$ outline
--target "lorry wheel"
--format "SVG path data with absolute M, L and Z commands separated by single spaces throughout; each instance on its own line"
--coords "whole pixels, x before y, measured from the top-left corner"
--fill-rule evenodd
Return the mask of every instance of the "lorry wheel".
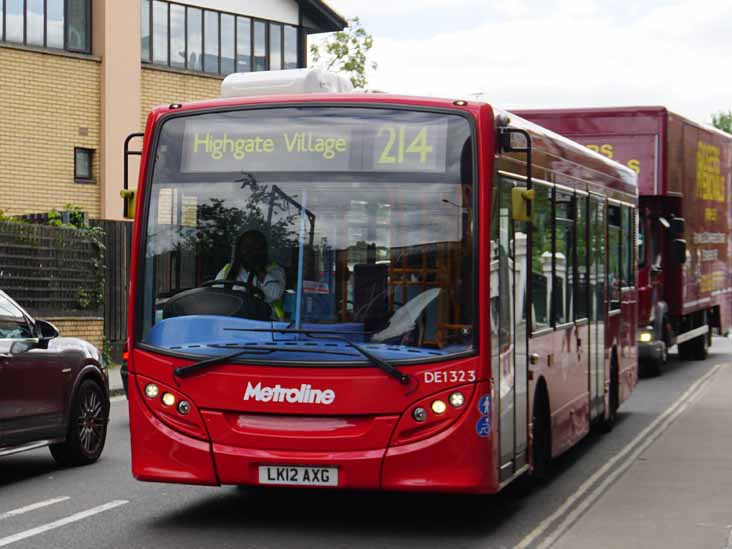
M 661 368 L 663 363 L 663 359 L 664 358 L 660 357 L 656 359 L 650 359 L 643 362 L 641 366 L 641 371 L 645 377 L 657 377 L 661 375 Z
M 704 334 L 694 339 L 690 342 L 692 346 L 691 358 L 695 360 L 705 360 L 708 356 L 708 339 L 707 334 Z
M 677 345 L 679 359 L 684 361 L 693 359 L 692 345 L 694 340 L 691 341 L 684 342 Z

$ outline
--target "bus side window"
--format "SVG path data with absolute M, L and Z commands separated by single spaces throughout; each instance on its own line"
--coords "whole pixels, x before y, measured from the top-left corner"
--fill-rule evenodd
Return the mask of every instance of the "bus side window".
M 532 223 L 531 282 L 532 304 L 532 325 L 534 332 L 550 326 L 550 306 L 552 267 L 552 214 L 551 189 L 537 183 L 534 188 L 536 192 L 534 206 L 534 211 Z
M 588 291 L 589 287 L 588 268 L 587 222 L 587 196 L 578 195 L 576 199 L 576 243 L 577 275 L 575 281 L 575 319 L 579 319 L 588 318 Z
M 648 220 L 646 215 L 638 210 L 636 210 L 636 219 L 638 240 L 637 249 L 638 267 L 643 269 L 647 264 L 647 255 L 649 248 L 647 225 Z
M 575 237 L 574 232 L 575 225 L 574 216 L 574 198 L 572 194 L 556 191 L 555 193 L 554 274 L 552 289 L 553 297 L 553 319 L 556 324 L 562 324 L 572 321 L 573 295 Z
M 636 232 L 634 228 L 634 211 L 631 207 L 625 206 L 621 206 L 622 220 L 622 260 L 623 264 L 622 275 L 622 286 L 629 287 L 635 285 L 634 253 L 636 237 Z
M 621 228 L 621 214 L 619 206 L 610 205 L 608 208 L 608 285 L 610 306 L 610 310 L 620 310 L 620 291 L 622 279 Z

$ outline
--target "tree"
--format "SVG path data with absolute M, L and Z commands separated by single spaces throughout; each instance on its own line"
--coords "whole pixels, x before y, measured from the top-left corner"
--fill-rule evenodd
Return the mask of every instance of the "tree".
M 310 53 L 313 64 L 327 70 L 341 73 L 350 78 L 351 82 L 356 89 L 365 89 L 367 85 L 366 68 L 377 69 L 377 63 L 368 59 L 368 54 L 373 45 L 373 36 L 368 34 L 361 24 L 359 18 L 349 19 L 349 26 L 342 31 L 333 33 L 319 43 L 310 45 Z
M 235 182 L 240 183 L 242 196 L 248 195 L 245 203 L 232 204 L 223 198 L 211 197 L 207 203 L 201 204 L 198 208 L 198 222 L 195 228 L 181 226 L 177 228 L 176 246 L 179 250 L 205 259 L 204 269 L 212 271 L 204 276 L 210 279 L 222 265 L 230 261 L 231 251 L 237 238 L 246 230 L 256 229 L 263 233 L 267 238 L 272 259 L 279 261 L 284 258 L 279 255 L 287 254 L 297 241 L 297 228 L 296 219 L 299 212 L 270 186 L 258 183 L 250 174 L 242 173 L 242 177 Z
M 712 124 L 717 128 L 728 133 L 732 134 L 732 111 L 722 112 L 724 111 L 720 111 L 712 115 Z

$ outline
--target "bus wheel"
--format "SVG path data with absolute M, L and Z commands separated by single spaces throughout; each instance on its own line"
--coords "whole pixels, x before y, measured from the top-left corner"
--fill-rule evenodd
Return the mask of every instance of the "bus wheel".
M 549 404 L 545 389 L 543 387 L 538 390 L 533 408 L 532 427 L 532 476 L 535 481 L 542 482 L 548 475 L 551 458 L 551 424 Z
M 619 376 L 617 362 L 614 354 L 611 364 L 609 396 L 609 408 L 606 415 L 601 424 L 601 431 L 608 434 L 613 429 L 617 416 L 617 411 L 619 407 Z

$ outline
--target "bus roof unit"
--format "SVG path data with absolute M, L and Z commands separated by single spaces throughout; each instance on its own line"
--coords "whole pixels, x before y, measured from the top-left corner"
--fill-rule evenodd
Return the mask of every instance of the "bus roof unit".
M 247 97 L 309 93 L 346 93 L 354 90 L 350 80 L 340 75 L 328 72 L 318 68 L 307 68 L 276 71 L 268 71 L 245 73 L 235 73 L 226 77 L 222 83 L 221 98 Z

